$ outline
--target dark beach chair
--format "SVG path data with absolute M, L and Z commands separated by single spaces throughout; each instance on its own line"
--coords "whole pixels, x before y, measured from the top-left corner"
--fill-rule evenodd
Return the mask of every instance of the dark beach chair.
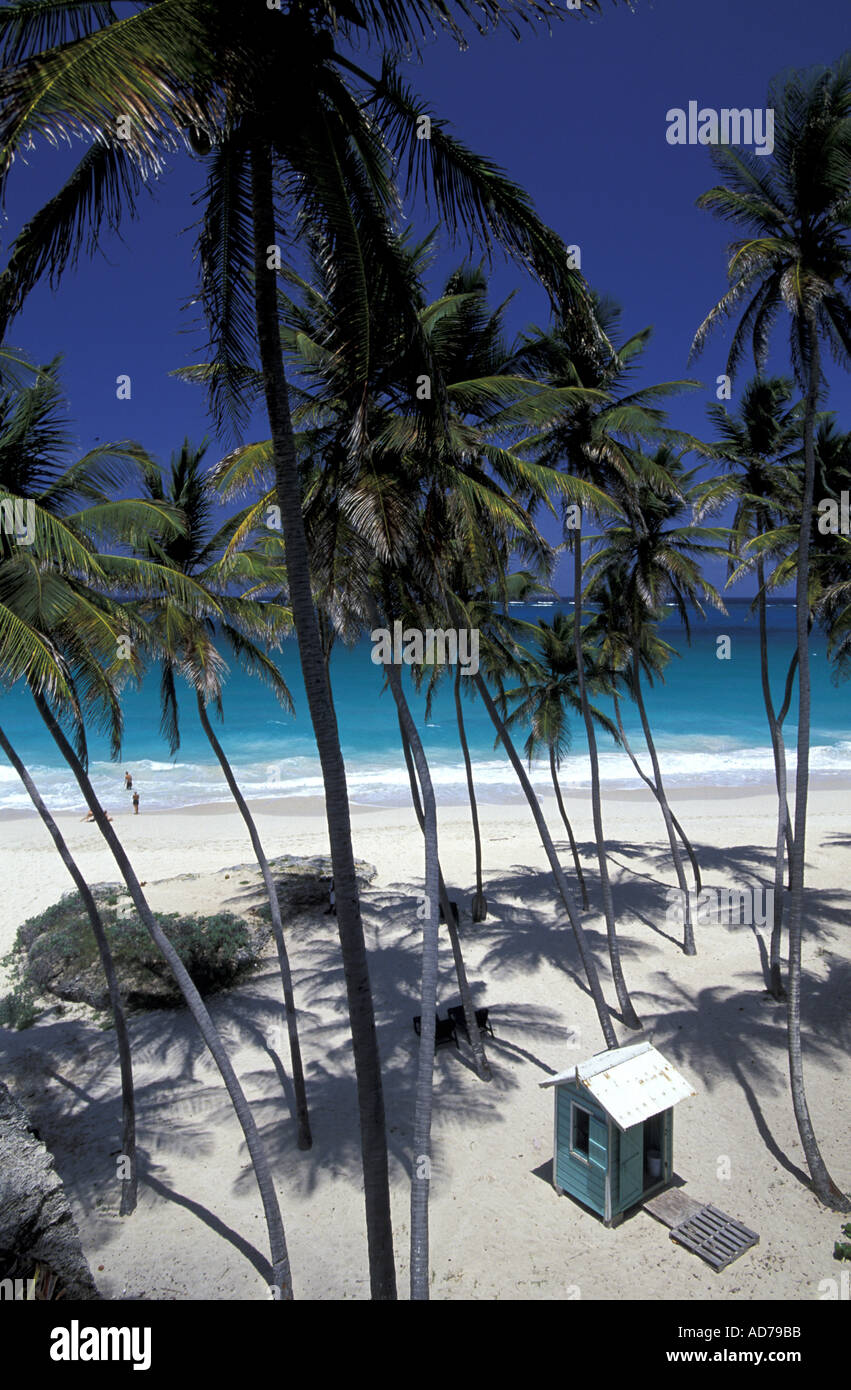
M 494 1037 L 493 1028 L 489 1020 L 489 1009 L 486 1007 L 475 1010 L 476 1022 L 481 1033 L 487 1033 Z M 449 1007 L 448 1013 L 455 1023 L 456 1027 L 461 1029 L 466 1035 L 467 1031 L 463 1005 Z
M 452 1018 L 442 1019 L 436 1013 L 435 1018 L 435 1050 L 443 1044 L 451 1042 L 458 1048 L 458 1042 L 455 1022 Z M 413 1017 L 413 1027 L 417 1036 L 421 1036 L 421 1015 Z

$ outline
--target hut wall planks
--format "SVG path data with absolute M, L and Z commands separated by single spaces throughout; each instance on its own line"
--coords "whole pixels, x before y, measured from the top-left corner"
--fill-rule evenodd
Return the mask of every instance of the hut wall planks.
M 585 1089 L 569 1084 L 558 1086 L 558 1109 L 556 1154 L 555 1159 L 557 1187 L 575 1197 L 600 1215 L 604 1215 L 606 1174 L 608 1163 L 608 1125 L 606 1113 L 594 1101 Z M 572 1111 L 575 1104 L 589 1113 L 588 1157 L 586 1161 L 571 1150 Z

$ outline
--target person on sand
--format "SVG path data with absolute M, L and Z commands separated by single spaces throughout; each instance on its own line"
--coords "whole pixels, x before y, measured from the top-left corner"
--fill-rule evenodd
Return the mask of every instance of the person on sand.
M 329 892 L 330 905 L 326 911 L 325 915 L 336 915 L 334 880 L 331 878 Z
M 133 781 L 131 773 L 129 771 L 125 771 L 125 790 L 132 790 Z
M 133 793 L 132 801 L 134 809 L 134 814 L 139 815 L 139 806 L 140 796 L 138 791 Z
M 82 818 L 83 822 L 93 822 L 95 818 L 94 817 L 94 813 L 90 810 L 84 818 Z M 112 817 L 106 814 L 106 820 L 111 822 Z

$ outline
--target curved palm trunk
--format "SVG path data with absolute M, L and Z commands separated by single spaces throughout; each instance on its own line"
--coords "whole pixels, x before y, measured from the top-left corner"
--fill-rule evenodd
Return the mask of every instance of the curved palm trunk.
M 128 1158 L 130 1175 L 121 1180 L 120 1215 L 132 1214 L 137 1204 L 137 1170 L 135 1100 L 130 1042 L 125 1013 L 112 955 L 97 904 L 59 829 L 41 797 L 25 766 L 0 727 L 0 746 L 17 773 L 29 795 L 79 893 L 87 912 L 98 949 L 106 980 L 116 1032 L 122 1095 L 122 1157 Z
M 474 1055 L 477 1071 L 481 1080 L 490 1082 L 492 1077 L 480 1031 L 476 1022 L 475 1009 L 464 962 L 458 931 L 441 870 L 439 874 L 439 896 L 452 948 L 456 974 L 468 1035 Z M 421 831 L 425 834 L 425 824 L 415 766 L 405 727 L 400 716 L 399 723 L 402 745 L 408 773 L 413 805 Z
M 769 950 L 769 991 L 777 1001 L 785 999 L 786 995 L 782 977 L 781 962 L 784 885 L 784 856 L 791 875 L 791 853 L 789 843 L 790 820 L 787 796 L 787 770 L 784 750 L 777 767 L 778 815 L 775 846 L 773 916 Z
M 642 1025 L 635 1011 L 625 982 L 617 937 L 602 820 L 600 779 L 596 737 L 587 694 L 581 631 L 582 609 L 582 578 L 581 527 L 573 532 L 574 556 L 574 647 L 577 669 L 578 689 L 588 745 L 591 770 L 592 813 L 612 975 L 624 1025 L 632 1029 L 640 1029 Z
M 767 647 L 767 628 L 764 563 L 761 556 L 757 560 L 760 663 L 762 690 L 772 745 L 778 801 L 778 815 L 775 854 L 773 918 L 769 952 L 769 990 L 777 1000 L 785 998 L 781 969 L 781 951 L 783 896 L 784 842 L 791 870 L 792 837 L 787 795 L 787 774 L 785 750 L 781 726 L 775 714 L 769 681 Z
M 780 960 L 783 910 L 783 882 L 784 846 L 788 863 L 791 889 L 791 866 L 792 854 L 791 819 L 789 811 L 787 791 L 787 769 L 784 745 L 782 741 L 782 728 L 791 703 L 795 672 L 798 664 L 797 648 L 792 657 L 787 674 L 783 705 L 777 714 L 776 720 L 782 751 L 777 770 L 778 806 L 778 821 L 775 848 L 774 893 L 774 914 L 770 950 L 769 990 L 779 999 L 787 997 L 780 971 Z M 778 965 L 776 975 L 773 966 L 775 959 Z M 779 994 L 774 987 L 776 982 L 779 986 Z
M 851 1203 L 835 1184 L 822 1157 L 809 1113 L 805 1090 L 801 1041 L 801 956 L 810 734 L 809 602 L 808 590 L 809 560 L 815 468 L 814 431 L 820 376 L 819 344 L 815 323 L 809 323 L 809 376 L 804 425 L 805 478 L 796 575 L 796 620 L 799 696 L 794 836 L 788 921 L 789 957 L 787 1002 L 788 1050 L 791 1092 L 796 1122 L 816 1195 L 829 1208 L 839 1211 L 851 1211 Z
M 277 494 L 281 512 L 288 586 L 298 643 L 301 668 L 322 771 L 340 939 L 357 1084 L 371 1292 L 374 1299 L 395 1299 L 396 1293 L 383 1088 L 372 994 L 355 869 L 345 768 L 331 699 L 311 586 L 310 563 L 302 509 L 302 493 L 278 323 L 276 272 L 267 267 L 267 248 L 276 242 L 272 170 L 268 148 L 258 139 L 251 148 L 252 211 L 254 236 L 255 306 L 259 348 L 272 441 Z
M 582 869 L 574 836 L 564 805 L 556 765 L 554 748 L 550 745 L 549 752 L 550 770 L 558 808 L 568 836 L 574 864 L 581 890 L 584 910 L 589 911 L 589 902 L 584 874 Z
M 431 1131 L 439 950 L 439 921 L 438 908 L 440 885 L 436 803 L 428 765 L 417 729 L 403 692 L 399 668 L 391 662 L 384 666 L 397 708 L 400 725 L 410 746 L 422 790 L 425 850 L 425 908 L 421 978 L 421 1027 L 415 1088 L 414 1141 L 411 1187 L 410 1296 L 415 1302 L 429 1299 L 429 1204 L 431 1149 Z
M 296 1109 L 299 1150 L 309 1150 L 312 1146 L 312 1140 L 291 973 L 275 882 L 252 816 L 234 776 L 228 760 L 213 730 L 201 695 L 196 691 L 196 697 L 200 721 L 226 779 L 229 789 L 247 827 L 269 900 L 272 928 L 277 950 L 285 1007 Z
M 460 663 L 456 669 L 454 689 L 456 716 L 460 742 L 464 759 L 473 830 L 475 853 L 476 892 L 472 904 L 472 921 L 477 923 L 487 919 L 487 903 L 483 892 L 481 840 L 472 764 L 467 741 L 464 721 L 460 686 L 461 676 L 461 668 Z
M 31 687 L 31 692 L 40 714 L 75 778 L 94 819 L 114 858 L 141 920 L 171 968 L 186 1003 L 219 1070 L 243 1132 L 260 1193 L 269 1237 L 274 1286 L 282 1299 L 290 1300 L 294 1297 L 284 1229 L 278 1200 L 269 1166 L 251 1110 L 217 1029 L 198 991 L 178 954 L 151 911 L 134 870 L 99 802 L 86 772 L 43 697 Z
M 623 746 L 629 757 L 636 772 L 652 792 L 656 800 L 661 801 L 656 784 L 642 769 L 628 741 L 623 725 L 618 695 L 614 693 L 613 701 L 619 733 Z M 671 819 L 675 830 L 688 856 L 695 881 L 695 891 L 699 895 L 703 886 L 699 865 L 693 848 L 674 813 L 671 810 Z
M 540 805 L 515 747 L 481 674 L 477 673 L 474 678 L 490 717 L 508 755 L 528 802 L 576 940 L 586 978 L 607 1048 L 611 1050 L 619 1046 L 599 980 L 596 964 L 588 948 L 585 936 L 574 909 L 570 890 L 562 869 Z
M 641 684 L 639 648 L 637 642 L 633 645 L 633 672 L 636 701 L 651 762 L 658 799 L 665 823 L 677 878 L 684 905 L 684 933 L 683 950 L 686 955 L 696 955 L 696 950 L 688 889 L 672 817 L 663 785 L 660 766 L 645 708 Z

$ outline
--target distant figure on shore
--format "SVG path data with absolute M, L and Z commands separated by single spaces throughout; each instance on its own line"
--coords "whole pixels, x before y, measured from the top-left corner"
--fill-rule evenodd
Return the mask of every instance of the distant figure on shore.
M 94 813 L 90 810 L 84 818 L 83 817 L 83 822 L 94 822 Z M 106 820 L 111 822 L 112 817 L 106 814 Z
M 129 771 L 125 771 L 125 790 L 132 790 L 133 781 L 131 773 Z
M 331 878 L 329 892 L 330 906 L 326 911 L 325 915 L 336 915 L 334 880 Z
M 138 791 L 133 793 L 132 800 L 133 805 L 134 809 L 134 814 L 139 815 L 139 806 L 140 796 Z

